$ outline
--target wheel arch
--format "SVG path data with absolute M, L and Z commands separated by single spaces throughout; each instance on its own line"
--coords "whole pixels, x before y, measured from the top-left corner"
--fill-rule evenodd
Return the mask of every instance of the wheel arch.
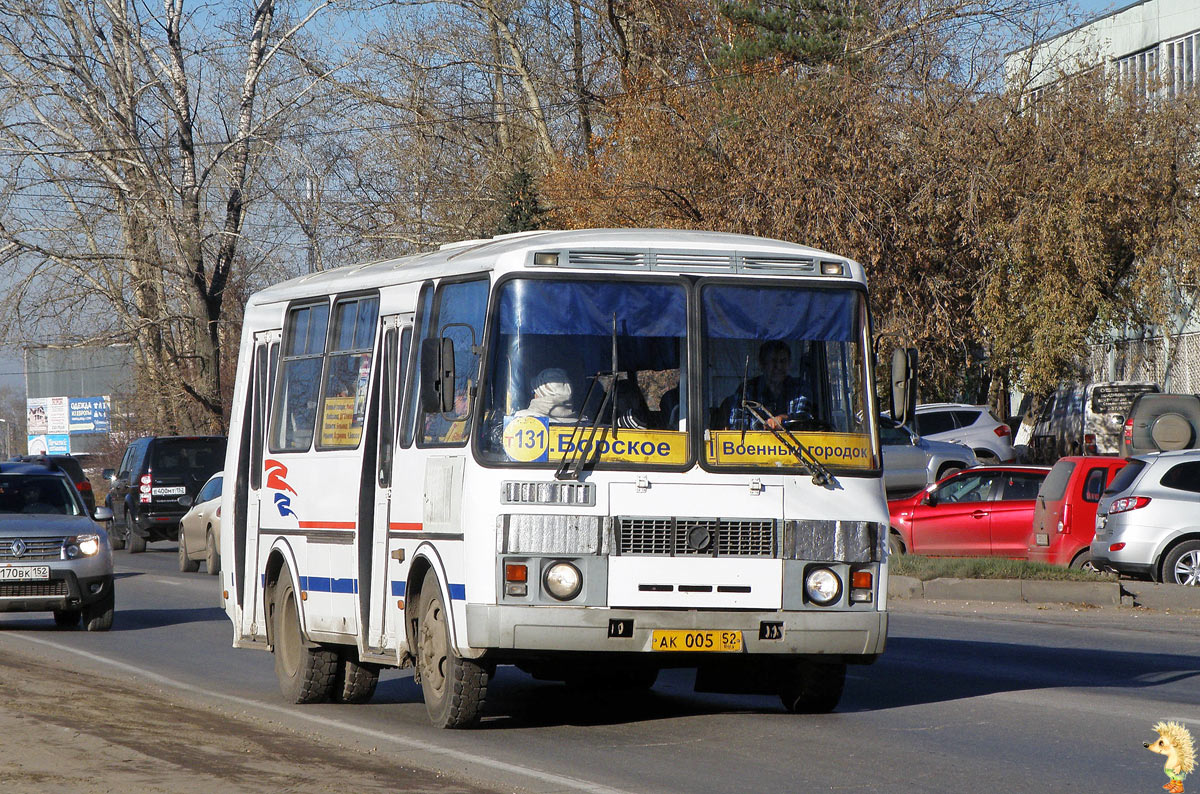
M 285 568 L 294 578 L 295 586 L 299 588 L 298 577 L 295 576 L 296 568 L 294 552 L 286 541 L 280 539 L 271 549 L 263 569 L 262 593 L 262 613 L 264 617 L 268 645 L 274 646 L 273 627 L 274 622 L 272 613 L 275 589 L 284 574 Z M 302 630 L 307 637 L 304 600 L 298 596 L 296 600 L 299 619 Z
M 1166 541 L 1155 558 L 1154 569 L 1157 580 L 1161 582 L 1165 579 L 1164 565 L 1167 558 L 1175 548 L 1188 541 L 1200 541 L 1200 529 L 1188 529 Z
M 447 577 L 444 564 L 436 548 L 428 544 L 423 544 L 415 553 L 406 578 L 404 613 L 405 644 L 411 653 L 416 648 L 414 629 L 419 616 L 419 605 L 426 575 L 432 571 L 447 613 L 451 644 L 455 649 L 459 648 L 457 625 L 449 593 Z

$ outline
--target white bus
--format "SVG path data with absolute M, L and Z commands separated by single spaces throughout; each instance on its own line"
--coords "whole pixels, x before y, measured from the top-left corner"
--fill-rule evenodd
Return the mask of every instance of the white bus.
M 434 725 L 459 728 L 476 722 L 496 665 L 514 665 L 536 677 L 598 687 L 649 688 L 662 668 L 697 668 L 697 691 L 778 694 L 791 712 L 829 711 L 841 697 L 847 663 L 870 663 L 885 648 L 888 514 L 883 490 L 865 276 L 855 261 L 799 245 L 742 235 L 662 230 L 592 230 L 526 233 L 447 245 L 432 253 L 315 273 L 258 292 L 246 307 L 230 427 L 221 544 L 224 606 L 234 626 L 234 647 L 272 650 L 282 692 L 292 702 L 362 702 L 372 696 L 381 666 L 412 666 Z

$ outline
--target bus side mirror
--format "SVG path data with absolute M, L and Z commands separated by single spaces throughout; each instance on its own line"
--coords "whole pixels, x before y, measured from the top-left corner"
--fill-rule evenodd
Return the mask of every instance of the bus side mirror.
M 917 352 L 915 348 L 898 348 L 893 351 L 891 362 L 891 381 L 890 400 L 891 416 L 898 424 L 908 425 L 915 415 L 917 380 Z
M 444 413 L 452 411 L 454 406 L 455 360 L 452 339 L 445 337 L 422 339 L 421 348 L 421 408 L 427 413 Z

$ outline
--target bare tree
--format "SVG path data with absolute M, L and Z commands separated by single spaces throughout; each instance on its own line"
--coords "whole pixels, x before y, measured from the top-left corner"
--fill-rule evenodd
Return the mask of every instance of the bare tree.
M 214 7 L 186 8 L 183 0 L 165 0 L 159 9 L 136 0 L 14 1 L 0 9 L 0 82 L 9 101 L 0 133 L 12 180 L 0 218 L 0 251 L 14 280 L 6 294 L 8 338 L 53 333 L 90 345 L 118 339 L 132 342 L 142 379 L 137 388 L 157 427 L 164 430 L 221 430 L 224 426 L 221 374 L 222 328 L 230 279 L 243 260 L 246 216 L 255 188 L 255 165 L 289 118 L 310 99 L 311 80 L 278 64 L 278 55 L 327 4 L 322 2 L 280 13 L 275 0 L 260 0 L 224 19 Z

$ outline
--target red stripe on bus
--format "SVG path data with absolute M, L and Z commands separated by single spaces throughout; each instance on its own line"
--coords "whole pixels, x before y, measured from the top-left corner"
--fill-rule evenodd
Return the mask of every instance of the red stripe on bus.
M 354 522 L 312 521 L 299 521 L 299 527 L 303 529 L 355 529 L 358 525 Z
M 389 530 L 404 531 L 420 531 L 424 528 L 422 523 L 389 523 Z

